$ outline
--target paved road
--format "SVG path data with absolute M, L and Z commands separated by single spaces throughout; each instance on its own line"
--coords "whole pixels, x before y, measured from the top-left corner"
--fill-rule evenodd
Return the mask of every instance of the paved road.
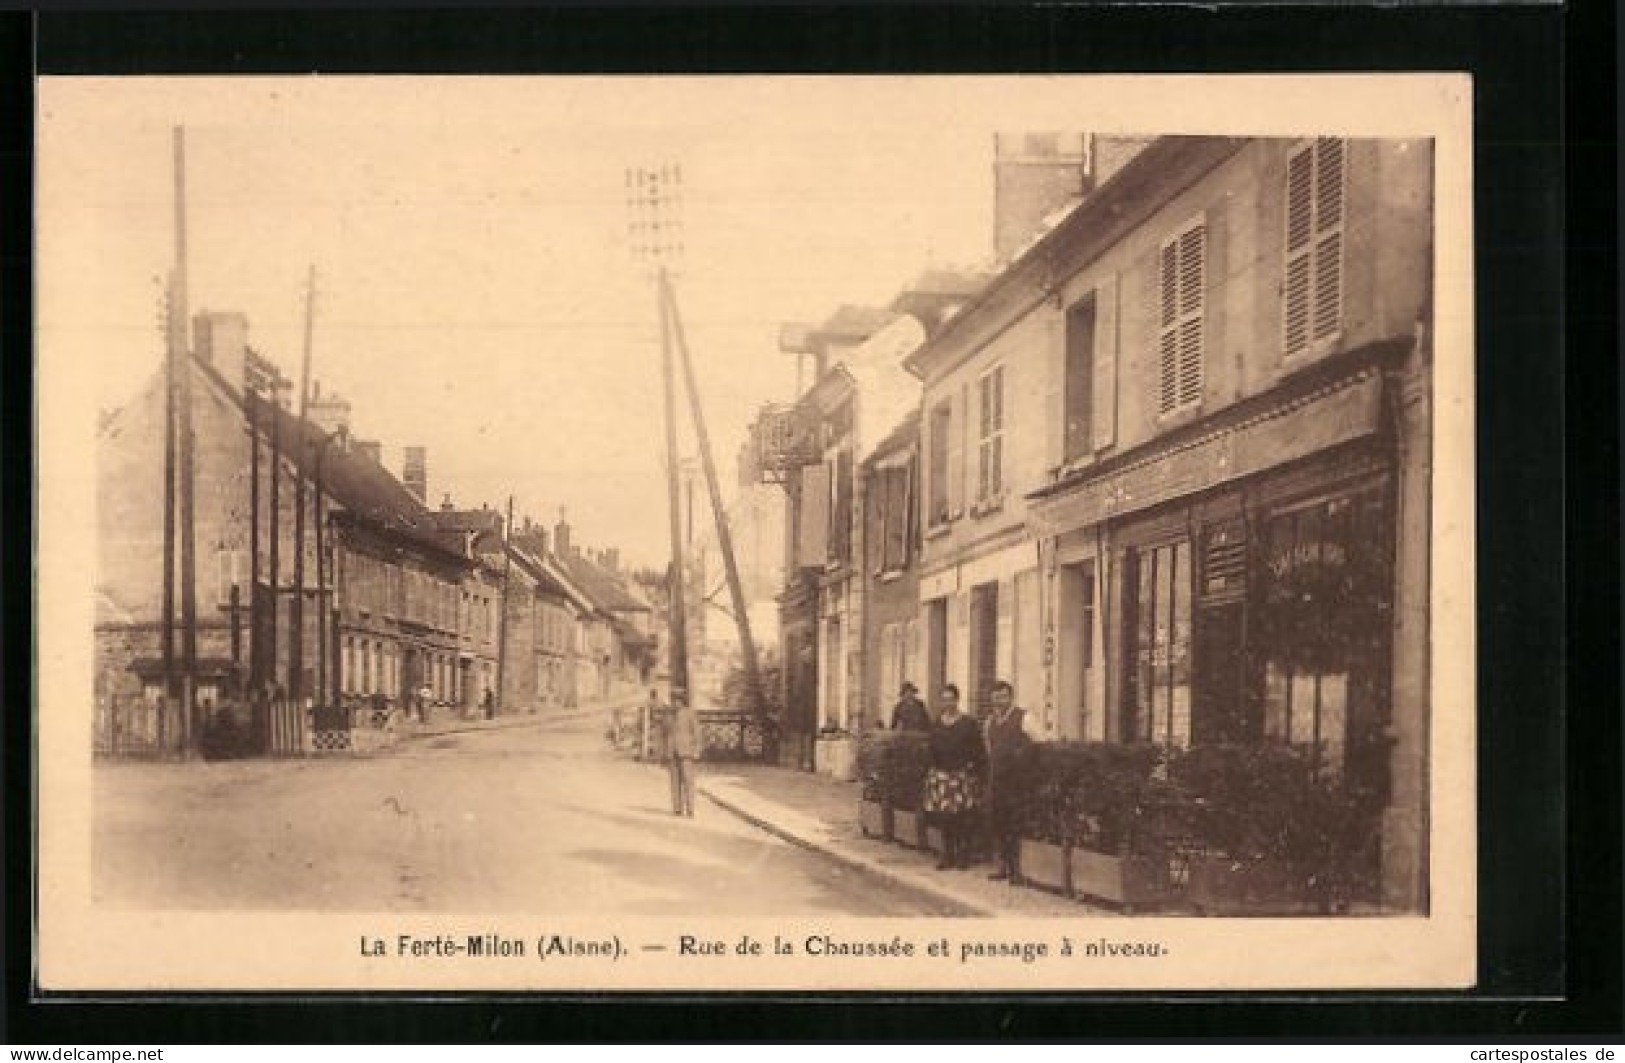
M 367 759 L 99 765 L 95 771 L 94 889 L 99 903 L 146 908 L 325 910 L 431 910 L 668 916 L 695 913 L 729 916 L 842 914 L 856 916 L 935 915 L 929 901 L 898 891 L 761 832 L 701 799 L 694 820 L 671 815 L 665 772 L 612 755 L 601 738 L 602 720 L 585 720 L 416 738 L 389 754 Z

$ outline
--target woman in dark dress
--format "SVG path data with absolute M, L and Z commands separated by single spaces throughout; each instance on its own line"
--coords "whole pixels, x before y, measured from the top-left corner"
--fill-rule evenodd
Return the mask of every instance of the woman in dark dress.
M 943 850 L 938 868 L 967 867 L 965 838 L 967 824 L 972 813 L 979 807 L 987 762 L 987 752 L 981 731 L 975 721 L 960 711 L 958 688 L 948 683 L 941 692 L 938 718 L 929 735 L 930 767 L 927 774 L 922 809 L 940 827 L 943 837 Z

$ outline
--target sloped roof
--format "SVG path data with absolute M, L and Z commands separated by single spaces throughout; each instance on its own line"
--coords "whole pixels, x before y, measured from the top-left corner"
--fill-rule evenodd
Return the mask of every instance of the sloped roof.
M 571 553 L 566 556 L 557 556 L 556 559 L 578 586 L 597 607 L 607 612 L 651 612 L 651 606 L 634 592 L 618 577 L 607 571 L 580 553 Z
M 828 340 L 850 342 L 861 342 L 887 326 L 895 316 L 894 312 L 886 309 L 846 304 L 841 306 L 823 323 L 816 329 L 818 336 Z
M 872 464 L 878 459 L 918 441 L 920 432 L 921 414 L 917 404 L 905 414 L 900 422 L 879 441 L 875 445 L 864 459 L 864 464 Z
M 323 491 L 348 513 L 381 530 L 399 535 L 417 545 L 466 561 L 460 545 L 462 535 L 439 530 L 429 509 L 382 465 L 359 453 L 344 450 L 338 443 L 327 445 L 327 435 L 311 423 L 264 400 L 257 407 L 263 423 L 266 412 L 271 411 L 276 438 L 285 459 L 313 478 L 318 450 L 322 451 Z M 245 399 L 241 392 L 226 381 L 211 363 L 193 356 L 193 364 L 246 414 Z

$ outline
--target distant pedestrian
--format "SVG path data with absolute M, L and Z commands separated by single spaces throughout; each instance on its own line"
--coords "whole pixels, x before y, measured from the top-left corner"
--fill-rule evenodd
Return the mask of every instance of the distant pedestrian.
M 1025 728 L 1025 712 L 1014 705 L 1013 687 L 1006 680 L 994 681 L 989 691 L 991 713 L 986 728 L 988 752 L 988 821 L 999 867 L 988 877 L 998 880 L 1020 881 L 1019 850 L 1022 813 L 1027 799 L 1034 749 L 1033 743 Z
M 969 819 L 981 804 L 982 776 L 986 769 L 987 753 L 982 734 L 975 721 L 961 713 L 959 690 L 954 684 L 946 684 L 939 695 L 939 716 L 929 735 L 930 766 L 926 776 L 921 810 L 941 829 L 944 847 L 937 868 L 944 869 L 965 866 L 969 855 L 966 836 Z
M 495 712 L 494 692 L 487 686 L 484 691 L 482 699 L 482 706 L 485 718 L 490 719 L 494 718 Z
M 644 760 L 655 759 L 657 746 L 666 708 L 660 699 L 658 690 L 652 687 L 648 693 L 648 700 L 639 708 L 638 732 L 636 736 L 636 748 L 639 757 Z
M 674 698 L 671 714 L 668 739 L 669 765 L 673 810 L 674 815 L 693 816 L 693 779 L 694 765 L 700 753 L 700 740 L 697 716 L 684 694 L 677 694 Z
M 891 729 L 898 730 L 926 732 L 931 729 L 932 723 L 929 712 L 918 696 L 918 691 L 914 684 L 905 681 L 901 686 L 899 700 L 893 709 Z

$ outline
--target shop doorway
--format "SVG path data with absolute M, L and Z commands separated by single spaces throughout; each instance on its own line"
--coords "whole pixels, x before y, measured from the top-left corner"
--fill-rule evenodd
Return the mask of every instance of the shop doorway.
M 974 715 L 982 719 L 991 711 L 988 699 L 989 690 L 997 677 L 998 583 L 991 582 L 974 587 L 971 594 L 970 639 L 970 678 L 972 690 L 971 708 Z
M 947 684 L 946 647 L 948 630 L 947 617 L 947 598 L 937 598 L 926 603 L 927 632 L 927 658 L 925 700 L 934 713 L 941 690 Z

